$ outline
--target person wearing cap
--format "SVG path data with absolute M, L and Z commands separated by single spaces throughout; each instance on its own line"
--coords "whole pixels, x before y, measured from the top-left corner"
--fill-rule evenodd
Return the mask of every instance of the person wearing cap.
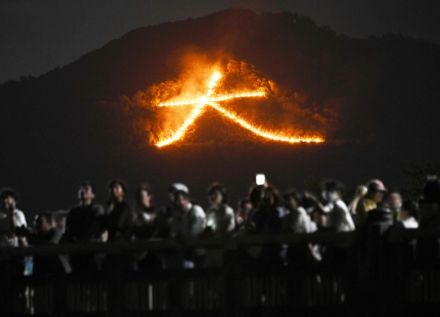
M 155 223 L 156 229 L 156 235 L 161 238 L 171 238 L 171 227 L 173 220 L 173 218 L 177 208 L 175 201 L 175 194 L 178 190 L 184 193 L 189 194 L 189 190 L 187 186 L 182 183 L 176 182 L 171 185 L 168 189 L 168 195 L 169 201 L 167 205 L 159 209 L 157 215 Z
M 186 237 L 195 238 L 199 236 L 204 230 L 206 225 L 206 216 L 204 210 L 198 205 L 192 202 L 191 201 L 187 192 L 181 190 L 177 190 L 174 194 L 174 199 L 176 210 L 174 214 L 171 232 L 171 237 Z
M 176 208 L 173 217 L 171 227 L 171 237 L 176 238 L 188 238 L 192 239 L 197 238 L 204 232 L 206 225 L 206 216 L 202 207 L 192 202 L 187 192 L 178 189 L 174 194 L 174 201 Z M 191 249 L 183 251 L 181 265 L 185 268 L 191 268 L 204 266 L 206 261 L 206 251 L 202 249 Z
M 368 189 L 367 193 L 359 202 L 357 206 L 355 215 L 357 224 L 362 225 L 366 223 L 368 213 L 373 210 L 375 210 L 382 201 L 387 190 L 382 181 L 378 179 L 372 179 L 368 184 Z

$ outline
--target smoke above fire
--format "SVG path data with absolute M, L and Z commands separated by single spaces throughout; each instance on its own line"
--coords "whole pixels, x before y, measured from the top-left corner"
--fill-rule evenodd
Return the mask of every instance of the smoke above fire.
M 325 141 L 325 132 L 329 119 L 322 110 L 305 104 L 308 98 L 292 89 L 281 87 L 249 63 L 229 57 L 223 57 L 212 60 L 203 54 L 187 54 L 181 59 L 179 74 L 176 78 L 157 83 L 137 92 L 134 96 L 125 99 L 125 104 L 138 134 L 142 135 L 151 145 L 160 146 L 200 144 L 200 137 L 194 137 L 201 134 L 206 136 L 203 140 L 214 140 L 219 143 L 235 143 L 251 139 L 256 142 L 313 143 L 320 143 Z M 212 120 L 213 114 L 209 116 L 205 115 L 209 108 L 224 120 L 243 129 L 234 129 L 233 135 L 218 131 L 211 125 L 209 129 L 201 129 L 201 121 Z

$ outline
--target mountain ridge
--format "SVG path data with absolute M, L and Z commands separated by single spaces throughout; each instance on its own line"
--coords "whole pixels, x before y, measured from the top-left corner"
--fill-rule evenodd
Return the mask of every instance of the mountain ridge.
M 0 87 L 1 110 L 0 133 L 5 136 L 3 145 L 8 154 L 1 157 L 3 182 L 17 187 L 29 195 L 36 206 L 43 206 L 43 199 L 31 195 L 39 179 L 69 187 L 94 174 L 98 183 L 117 175 L 130 181 L 139 180 L 138 171 L 149 174 L 144 164 L 155 170 L 151 173 L 162 178 L 153 185 L 162 186 L 173 178 L 165 172 L 170 169 L 177 177 L 191 175 L 177 169 L 178 161 L 173 162 L 173 155 L 182 159 L 173 149 L 161 152 L 147 144 L 148 137 L 133 132 L 134 115 L 121 106 L 120 97 L 129 98 L 153 84 L 176 78 L 179 73 L 180 56 L 188 51 L 196 51 L 211 56 L 226 56 L 249 63 L 284 89 L 304 95 L 303 106 L 316 109 L 326 116 L 329 108 L 333 116 L 326 137 L 330 141 L 339 140 L 337 146 L 326 145 L 319 148 L 298 146 L 291 149 L 261 144 L 244 145 L 241 162 L 237 153 L 223 168 L 243 169 L 243 174 L 249 175 L 260 166 L 269 169 L 285 186 L 289 180 L 279 175 L 287 173 L 281 168 L 269 168 L 271 162 L 276 165 L 280 160 L 286 163 L 296 155 L 295 161 L 300 167 L 309 162 L 311 166 L 301 169 L 288 169 L 293 177 L 301 178 L 313 169 L 313 175 L 328 176 L 329 169 L 343 174 L 331 176 L 353 181 L 354 177 L 349 170 L 367 166 L 356 178 L 366 177 L 367 173 L 398 179 L 399 172 L 410 162 L 437 162 L 440 155 L 434 136 L 437 129 L 439 91 L 440 46 L 396 35 L 358 39 L 339 34 L 326 27 L 320 27 L 309 18 L 293 13 L 255 13 L 249 10 L 231 9 L 206 16 L 135 29 L 66 65 L 38 77 L 3 83 Z M 212 173 L 212 179 L 227 173 L 212 155 L 205 162 L 202 148 L 189 159 L 185 159 L 188 169 L 195 168 L 203 161 L 206 176 L 194 176 L 199 184 L 208 180 L 209 163 L 219 171 Z M 67 199 L 61 188 L 57 191 L 56 206 Z M 309 158 L 316 152 L 325 162 Z M 380 157 L 395 161 L 383 164 Z M 254 162 L 250 165 L 248 153 L 252 153 Z M 228 152 L 228 146 L 222 141 L 222 147 Z M 36 179 L 29 182 L 29 175 L 34 175 Z M 234 153 L 240 150 L 234 143 Z M 160 158 L 166 156 L 164 163 Z

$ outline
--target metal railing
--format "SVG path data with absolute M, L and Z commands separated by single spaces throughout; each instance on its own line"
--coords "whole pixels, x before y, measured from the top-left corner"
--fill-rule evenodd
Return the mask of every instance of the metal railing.
M 374 261 L 366 257 L 365 242 L 359 233 L 318 233 L 303 235 L 251 235 L 226 238 L 132 241 L 120 241 L 108 243 L 73 244 L 0 249 L 4 272 L 11 268 L 15 260 L 28 256 L 39 257 L 52 257 L 62 255 L 105 254 L 107 265 L 101 272 L 62 273 L 31 276 L 3 276 L 0 286 L 0 316 L 74 316 L 116 316 L 153 314 L 158 315 L 253 315 L 293 314 L 324 315 L 335 312 L 341 315 L 364 314 L 434 311 L 440 312 L 440 270 L 435 263 L 423 265 L 416 263 L 389 264 L 395 246 L 401 246 L 411 239 L 432 238 L 433 232 L 410 230 L 403 233 L 399 240 L 380 239 L 382 252 L 374 253 Z M 220 266 L 189 269 L 163 269 L 156 267 L 143 268 L 137 271 L 129 270 L 126 265 L 131 255 L 147 250 L 159 257 L 177 254 L 191 249 L 201 249 L 220 254 L 223 259 Z M 275 252 L 267 252 L 269 258 L 250 256 L 252 250 L 278 250 L 281 245 L 302 251 L 309 243 L 318 244 L 324 248 L 329 259 L 321 262 L 307 261 L 301 258 L 290 257 L 289 265 L 272 261 L 270 257 Z

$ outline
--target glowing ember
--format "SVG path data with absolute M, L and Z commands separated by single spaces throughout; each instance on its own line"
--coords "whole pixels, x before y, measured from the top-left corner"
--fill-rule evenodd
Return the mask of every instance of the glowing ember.
M 243 98 L 261 98 L 267 96 L 263 88 L 250 91 L 244 91 L 228 94 L 213 94 L 219 82 L 222 77 L 222 73 L 218 70 L 214 70 L 211 74 L 209 80 L 206 84 L 206 93 L 197 98 L 191 98 L 183 100 L 177 100 L 161 102 L 156 105 L 159 107 L 175 107 L 192 106 L 193 109 L 180 126 L 172 135 L 158 140 L 155 144 L 158 147 L 163 147 L 174 143 L 184 138 L 187 131 L 193 125 L 197 119 L 204 111 L 206 107 L 210 107 L 218 112 L 228 119 L 256 135 L 265 139 L 273 141 L 289 143 L 321 143 L 325 140 L 320 136 L 304 136 L 292 135 L 276 131 L 271 131 L 263 128 L 251 123 L 238 115 L 222 107 L 219 102 Z

